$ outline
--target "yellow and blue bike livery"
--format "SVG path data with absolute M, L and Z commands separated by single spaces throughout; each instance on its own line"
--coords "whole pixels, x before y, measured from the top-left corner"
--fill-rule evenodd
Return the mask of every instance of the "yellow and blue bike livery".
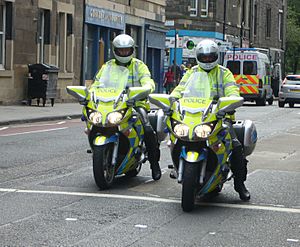
M 167 117 L 166 123 L 169 133 L 171 143 L 170 148 L 174 168 L 177 172 L 177 181 L 182 184 L 182 201 L 181 205 L 184 211 L 190 211 L 194 208 L 194 204 L 196 196 L 203 196 L 209 193 L 216 193 L 220 192 L 224 183 L 229 180 L 232 176 L 230 169 L 230 158 L 232 150 L 232 139 L 226 119 L 231 117 L 230 114 L 237 108 L 243 105 L 243 97 L 228 97 L 214 98 L 214 93 L 211 89 L 211 87 L 207 73 L 199 72 L 194 72 L 186 83 L 185 89 L 180 100 L 169 95 L 155 94 L 149 94 L 150 101 L 162 109 Z M 254 124 L 249 120 L 243 121 L 235 121 L 234 128 L 244 148 L 244 152 L 246 156 L 251 154 L 254 150 L 257 138 L 257 133 Z
M 106 189 L 112 186 L 115 176 L 123 174 L 130 177 L 136 176 L 140 171 L 142 163 L 146 162 L 147 158 L 146 149 L 144 143 L 144 129 L 139 115 L 134 108 L 137 103 L 147 98 L 151 90 L 143 87 L 136 87 L 128 88 L 127 85 L 129 73 L 127 67 L 107 65 L 103 71 L 100 78 L 92 84 L 89 89 L 83 86 L 67 86 L 67 92 L 78 99 L 83 106 L 83 117 L 86 122 L 89 142 L 93 156 L 93 171 L 95 182 L 100 189 Z M 156 114 L 152 114 L 155 120 L 157 119 Z

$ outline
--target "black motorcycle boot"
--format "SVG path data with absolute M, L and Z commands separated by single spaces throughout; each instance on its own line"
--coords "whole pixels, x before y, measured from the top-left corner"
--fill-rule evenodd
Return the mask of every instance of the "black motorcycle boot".
M 237 193 L 238 191 L 239 196 L 242 201 L 249 201 L 250 199 L 250 193 L 247 189 L 244 183 L 244 181 L 242 181 L 236 178 L 234 178 L 234 188 Z
M 154 162 L 151 164 L 152 176 L 153 180 L 159 180 L 161 177 L 161 171 L 160 166 L 158 162 Z
M 231 158 L 231 168 L 234 175 L 234 188 L 237 193 L 238 191 L 239 196 L 241 200 L 246 201 L 250 200 L 250 193 L 247 189 L 244 183 L 245 180 L 246 182 L 247 174 L 247 162 L 244 158 L 242 146 L 238 146 L 233 149 L 233 150 Z

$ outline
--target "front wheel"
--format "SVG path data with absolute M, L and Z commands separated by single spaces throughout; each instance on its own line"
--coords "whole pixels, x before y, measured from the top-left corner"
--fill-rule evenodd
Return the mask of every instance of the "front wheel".
M 192 211 L 194 207 L 194 205 L 196 194 L 197 185 L 198 169 L 199 164 L 191 163 L 184 161 L 184 169 L 182 187 L 182 202 L 181 204 L 183 211 L 188 212 Z
M 97 185 L 100 189 L 107 189 L 111 187 L 113 183 L 114 179 L 114 168 L 112 165 L 112 158 L 113 150 L 114 146 L 113 143 L 109 143 L 109 144 L 101 146 L 95 146 L 93 152 L 93 172 L 95 181 Z
M 285 103 L 280 101 L 279 100 L 278 105 L 281 109 L 282 108 L 284 107 Z
M 294 103 L 292 102 L 290 102 L 289 105 L 290 108 L 293 108 L 294 107 Z
M 142 165 L 141 163 L 139 164 L 138 164 L 136 168 L 129 171 L 125 173 L 125 176 L 129 178 L 137 176 L 141 169 Z

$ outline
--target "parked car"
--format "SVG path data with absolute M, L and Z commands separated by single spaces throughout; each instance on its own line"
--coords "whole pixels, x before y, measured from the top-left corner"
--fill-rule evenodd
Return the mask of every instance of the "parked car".
M 295 102 L 300 104 L 300 75 L 287 75 L 282 84 L 279 91 L 279 96 L 278 103 L 279 107 L 284 107 L 285 103 L 289 103 L 289 107 L 294 107 Z

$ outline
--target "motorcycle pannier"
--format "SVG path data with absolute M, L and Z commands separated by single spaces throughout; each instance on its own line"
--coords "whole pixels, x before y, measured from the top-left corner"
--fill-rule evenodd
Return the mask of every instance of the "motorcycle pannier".
M 164 114 L 162 109 L 158 109 L 154 110 L 153 108 L 148 114 L 151 125 L 154 130 L 157 134 L 158 141 L 160 142 L 162 141 L 166 138 L 167 134 L 165 131 L 166 125 L 166 121 L 165 123 L 166 117 Z
M 257 133 L 256 128 L 254 124 L 251 120 L 237 120 L 235 124 L 233 126 L 239 140 L 243 146 L 245 156 L 246 156 L 250 155 L 253 151 L 255 147 L 257 140 Z

